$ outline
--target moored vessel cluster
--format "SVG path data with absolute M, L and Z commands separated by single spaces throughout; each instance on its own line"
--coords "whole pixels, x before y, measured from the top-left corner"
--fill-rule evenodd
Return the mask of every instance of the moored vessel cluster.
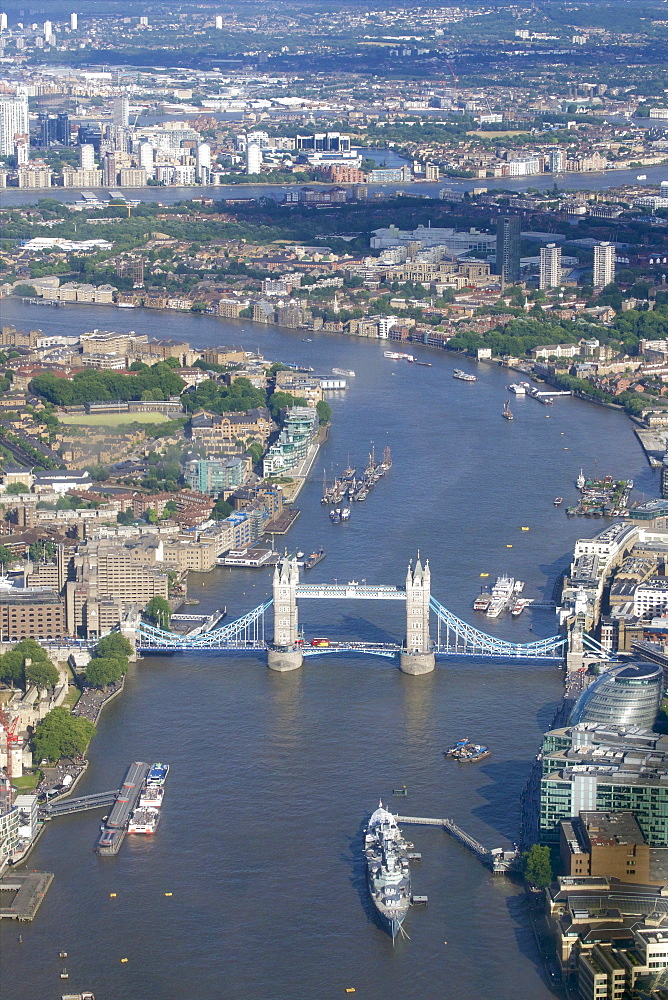
M 491 755 L 491 752 L 487 746 L 480 744 L 475 744 L 467 739 L 462 739 L 454 744 L 444 752 L 444 756 L 451 757 L 459 762 L 474 762 L 485 758 Z
M 366 468 L 361 476 L 357 477 L 357 468 L 349 465 L 343 472 L 341 476 L 336 478 L 332 484 L 328 486 L 325 473 L 323 479 L 323 492 L 321 503 L 330 505 L 334 504 L 339 505 L 346 502 L 361 502 L 367 499 L 370 492 L 376 484 L 392 467 L 391 455 L 389 446 L 385 447 L 382 461 L 376 463 L 374 449 L 372 445 Z M 330 520 L 334 523 L 349 520 L 351 513 L 351 508 L 347 506 L 335 506 L 329 512 Z
M 170 766 L 157 761 L 151 767 L 139 796 L 138 803 L 131 816 L 128 825 L 128 833 L 151 835 L 155 833 L 161 817 L 161 808 L 164 795 L 164 785 Z
M 567 508 L 566 513 L 570 516 L 575 515 L 599 517 L 605 516 L 618 517 L 628 516 L 628 505 L 631 492 L 634 486 L 633 480 L 623 480 L 617 481 L 608 475 L 602 478 L 586 478 L 581 470 L 576 482 L 577 487 L 581 495 L 578 504 Z
M 502 575 L 497 578 L 492 588 L 489 601 L 484 609 L 478 609 L 474 603 L 475 610 L 484 610 L 488 617 L 496 618 L 504 611 L 508 609 L 515 602 L 517 594 L 521 593 L 524 587 L 524 582 L 513 578 L 506 575 Z

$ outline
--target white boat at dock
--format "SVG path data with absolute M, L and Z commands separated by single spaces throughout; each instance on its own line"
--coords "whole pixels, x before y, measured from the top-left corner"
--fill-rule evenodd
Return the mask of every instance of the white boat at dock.
M 513 393 L 518 396 L 522 396 L 526 395 L 527 391 L 530 387 L 530 384 L 525 382 L 515 382 L 517 383 L 512 383 L 507 386 L 507 389 Z
M 161 812 L 158 808 L 138 807 L 133 813 L 128 826 L 128 834 L 138 834 L 151 835 L 155 833 L 161 817 Z
M 413 355 L 407 353 L 397 352 L 386 350 L 384 353 L 384 357 L 391 360 L 405 360 L 412 363 L 416 360 Z
M 521 593 L 524 587 L 524 582 L 513 578 L 506 575 L 502 575 L 497 578 L 491 590 L 491 599 L 485 613 L 489 617 L 496 618 L 514 602 L 517 594 Z

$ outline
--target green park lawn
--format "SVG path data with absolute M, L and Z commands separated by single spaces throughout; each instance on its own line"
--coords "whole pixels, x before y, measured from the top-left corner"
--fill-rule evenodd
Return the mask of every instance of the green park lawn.
M 134 413 L 58 414 L 58 419 L 62 424 L 80 426 L 113 426 L 128 425 L 133 423 L 152 424 L 159 424 L 167 421 L 168 417 L 162 413 L 154 412 Z
M 37 770 L 32 773 L 27 773 L 22 776 L 17 778 L 13 778 L 12 783 L 17 790 L 21 793 L 32 793 L 41 780 L 42 776 L 42 772 Z

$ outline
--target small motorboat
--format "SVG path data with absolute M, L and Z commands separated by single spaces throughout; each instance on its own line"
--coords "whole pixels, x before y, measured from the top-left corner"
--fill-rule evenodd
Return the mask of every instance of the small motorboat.
M 563 502 L 563 498 L 561 497 L 556 497 L 553 502 L 555 507 L 556 506 L 560 506 Z

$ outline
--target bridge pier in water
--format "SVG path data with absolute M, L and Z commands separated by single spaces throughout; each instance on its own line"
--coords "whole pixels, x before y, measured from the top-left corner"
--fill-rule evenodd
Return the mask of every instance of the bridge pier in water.
M 423 569 L 418 552 L 418 557 L 415 569 L 409 564 L 406 580 L 406 633 L 405 648 L 400 652 L 399 663 L 401 671 L 410 675 L 420 675 L 432 672 L 435 668 L 435 659 L 430 636 L 430 570 L 428 560 Z
M 286 556 L 275 567 L 273 581 L 274 628 L 273 641 L 267 648 L 267 663 L 269 668 L 277 672 L 286 672 L 300 668 L 304 662 L 299 637 L 297 595 L 296 591 L 299 580 L 299 571 L 296 558 L 290 558 Z

